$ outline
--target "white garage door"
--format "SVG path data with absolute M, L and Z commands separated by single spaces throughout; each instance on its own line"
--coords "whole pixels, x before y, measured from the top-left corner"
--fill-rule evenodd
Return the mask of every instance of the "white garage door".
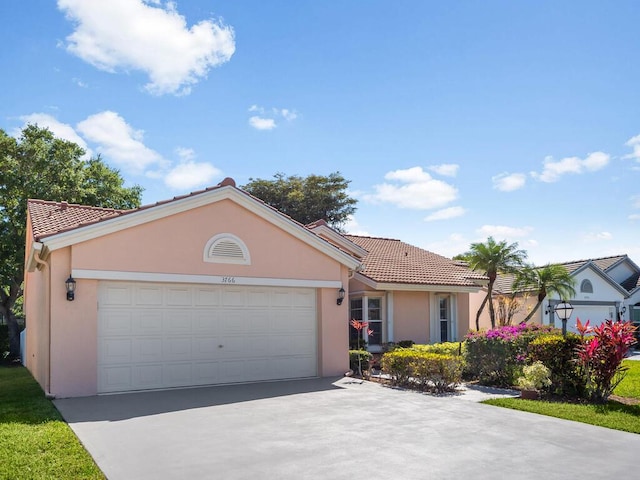
M 113 282 L 101 282 L 99 289 L 98 342 L 98 389 L 99 393 L 308 377 L 317 376 L 316 295 L 314 288 L 257 287 L 222 285 L 197 285 Z

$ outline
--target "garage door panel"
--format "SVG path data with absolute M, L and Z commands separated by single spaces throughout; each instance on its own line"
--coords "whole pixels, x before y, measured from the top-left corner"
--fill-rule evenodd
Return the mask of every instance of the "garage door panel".
M 132 387 L 132 374 L 130 366 L 111 366 L 109 367 L 105 367 L 99 370 L 98 378 L 99 384 L 104 392 L 123 391 L 130 390 Z
M 162 327 L 164 334 L 174 334 L 178 335 L 187 334 L 191 334 L 193 329 L 192 322 L 192 318 L 193 312 L 188 309 L 172 309 L 163 311 L 163 325 Z
M 193 384 L 191 371 L 192 369 L 192 364 L 186 362 L 184 363 L 167 363 L 163 364 L 163 382 L 164 386 L 169 387 L 189 386 Z
M 143 310 L 138 312 L 138 315 L 133 316 L 132 329 L 132 333 L 135 335 L 161 335 L 163 331 L 163 311 L 159 309 L 155 310 Z
M 220 297 L 220 289 L 216 287 L 198 287 L 195 289 L 194 300 L 194 306 L 198 307 L 202 307 L 217 306 L 221 304 Z
M 110 392 L 307 377 L 317 375 L 316 293 L 314 289 L 252 286 L 214 285 L 151 284 L 128 282 L 101 282 L 99 291 L 98 364 L 99 392 Z
M 125 337 L 123 338 L 115 338 L 103 339 L 99 344 L 99 358 L 101 358 L 103 364 L 109 365 L 131 363 L 132 361 L 133 339 Z
M 194 359 L 215 359 L 219 356 L 218 352 L 221 344 L 219 338 L 216 336 L 200 336 L 192 339 L 193 350 L 192 353 Z
M 163 347 L 162 354 L 163 360 L 174 361 L 188 361 L 193 357 L 192 342 L 192 336 L 186 336 L 178 337 L 176 336 L 163 337 Z
M 194 334 L 198 335 L 203 334 L 210 334 L 212 333 L 217 334 L 219 327 L 218 311 L 209 310 L 201 311 L 199 310 L 194 313 L 194 318 L 193 322 Z
M 110 284 L 104 286 L 101 291 L 100 301 L 101 305 L 112 306 L 130 306 L 133 304 L 132 299 L 132 290 L 128 284 Z
M 185 287 L 168 287 L 167 290 L 167 298 L 166 305 L 171 307 L 176 306 L 192 307 L 192 289 Z
M 132 311 L 113 310 L 109 315 L 99 315 L 99 320 L 98 331 L 99 335 L 130 335 L 132 332 Z
M 162 371 L 162 366 L 156 364 L 154 365 L 139 365 L 132 367 L 131 378 L 132 376 L 132 387 L 134 384 L 136 389 L 146 389 L 161 388 L 163 384 Z
M 245 307 L 246 299 L 245 290 L 238 288 L 229 288 L 222 290 L 222 305 L 226 307 Z
M 154 338 L 144 337 L 136 337 L 132 343 L 132 363 L 161 362 L 163 358 L 162 339 L 161 337 Z
M 193 380 L 195 385 L 207 385 L 221 383 L 219 369 L 220 371 L 220 366 L 218 362 L 200 362 L 193 365 Z
M 137 286 L 135 289 L 135 301 L 136 305 L 140 305 L 163 306 L 163 291 L 161 286 L 149 285 L 143 286 Z

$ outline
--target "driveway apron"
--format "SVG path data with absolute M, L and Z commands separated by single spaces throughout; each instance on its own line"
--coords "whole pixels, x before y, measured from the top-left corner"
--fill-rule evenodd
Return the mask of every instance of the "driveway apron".
M 637 457 L 640 447 L 639 435 L 466 401 L 463 396 L 437 397 L 344 378 L 340 379 L 318 379 L 125 394 L 55 400 L 55 404 L 109 479 L 377 479 L 593 479 L 634 478 L 637 472 Z

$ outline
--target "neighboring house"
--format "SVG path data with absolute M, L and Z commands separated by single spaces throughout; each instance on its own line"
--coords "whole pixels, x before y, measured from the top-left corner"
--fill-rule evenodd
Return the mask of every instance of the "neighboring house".
M 370 351 L 380 351 L 385 343 L 412 340 L 417 343 L 432 343 L 460 340 L 469 330 L 469 295 L 479 291 L 487 281 L 487 277 L 474 272 L 452 260 L 395 239 L 379 238 L 350 235 L 341 235 L 328 227 L 325 222 L 320 221 L 307 226 L 312 230 L 362 261 L 362 268 L 356 271 L 349 281 L 350 318 L 367 322 L 372 334 L 363 333 Z M 351 339 L 355 340 L 356 332 L 351 328 Z
M 640 268 L 626 255 L 614 256 L 561 263 L 569 272 L 575 281 L 576 294 L 573 298 L 561 299 L 551 295 L 546 298 L 537 312 L 532 318 L 532 322 L 540 324 L 561 326 L 561 322 L 556 315 L 552 315 L 553 307 L 563 300 L 569 301 L 574 308 L 567 325 L 569 331 L 575 331 L 576 318 L 584 323 L 589 319 L 592 326 L 602 323 L 605 319 L 619 319 L 640 322 Z M 513 275 L 502 275 L 497 278 L 495 289 L 496 295 L 512 295 Z M 526 306 L 514 318 L 513 324 L 524 318 L 537 301 L 536 291 L 527 292 Z M 482 328 L 490 325 L 488 310 L 482 314 Z M 473 304 L 479 306 L 482 296 L 476 295 L 472 300 Z M 517 298 L 522 300 L 524 292 L 519 292 Z
M 254 197 L 236 188 L 232 179 L 226 179 L 216 187 L 130 211 L 111 210 L 35 200 L 28 203 L 24 309 L 27 317 L 26 365 L 47 394 L 63 397 L 93 395 L 102 393 L 280 379 L 342 375 L 348 367 L 347 305 L 336 305 L 340 288 L 348 288 L 349 277 L 360 265 L 360 261 Z M 71 276 L 77 282 L 74 301 L 67 301 L 65 282 Z

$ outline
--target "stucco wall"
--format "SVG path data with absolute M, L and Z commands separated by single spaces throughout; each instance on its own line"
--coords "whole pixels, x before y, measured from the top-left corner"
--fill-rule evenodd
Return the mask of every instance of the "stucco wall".
M 394 296 L 394 337 L 395 341 L 410 340 L 420 344 L 429 343 L 430 335 L 429 325 L 430 313 L 429 292 L 411 292 L 395 291 Z
M 74 268 L 81 269 L 112 270 L 209 275 L 247 276 L 275 278 L 283 278 L 337 280 L 340 275 L 340 265 L 335 261 L 327 261 L 326 255 L 230 200 L 225 200 L 101 237 L 74 246 L 73 256 Z M 240 238 L 250 251 L 251 265 L 223 264 L 203 262 L 203 252 L 208 240 L 219 233 L 230 233 Z

